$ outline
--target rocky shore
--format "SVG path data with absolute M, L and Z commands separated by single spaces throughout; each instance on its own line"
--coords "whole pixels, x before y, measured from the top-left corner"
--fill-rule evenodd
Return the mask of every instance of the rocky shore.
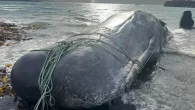
M 24 110 L 24 105 L 14 92 L 12 89 L 11 85 L 11 81 L 10 77 L 11 73 L 12 64 L 8 64 L 3 67 L 0 67 L 0 110 L 13 110 L 17 108 L 17 110 Z M 29 40 L 32 38 L 28 38 L 27 35 L 27 30 L 34 30 L 43 29 L 38 25 L 20 26 L 17 25 L 13 23 L 10 23 L 0 22 L 0 49 L 2 45 L 3 46 L 7 46 L 12 45 L 7 41 L 20 41 Z
M 14 23 L 10 23 L 0 22 L 0 46 L 4 46 L 3 45 L 5 46 L 10 45 L 6 42 L 9 40 L 20 41 L 24 40 L 28 40 L 30 39 L 26 37 L 26 30 L 36 30 L 40 29 L 40 26 L 36 25 L 23 27 L 15 25 Z
M 5 65 L 4 67 L 0 67 L 0 109 L 7 110 L 11 109 L 15 109 L 17 104 L 16 95 L 13 91 L 10 83 L 10 77 L 11 67 L 12 65 L 10 64 Z

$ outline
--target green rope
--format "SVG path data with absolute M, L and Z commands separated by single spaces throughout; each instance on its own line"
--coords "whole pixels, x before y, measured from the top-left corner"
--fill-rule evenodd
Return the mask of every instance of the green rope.
M 46 58 L 41 71 L 40 74 L 38 81 L 39 91 L 40 89 L 41 95 L 41 96 L 39 100 L 36 105 L 35 104 L 34 110 L 38 110 L 40 105 L 41 103 L 42 105 L 41 109 L 44 110 L 48 109 L 48 104 L 51 108 L 52 107 L 55 105 L 55 101 L 50 92 L 52 91 L 53 87 L 52 78 L 52 74 L 61 57 L 63 54 L 64 53 L 70 48 L 70 44 L 66 43 L 68 44 L 64 43 L 66 44 L 61 44 L 56 47 L 58 48 L 54 48 L 49 51 Z M 71 46 L 72 48 L 72 45 Z
M 38 84 L 41 95 L 41 96 L 34 108 L 34 110 L 38 110 L 41 104 L 41 110 L 45 110 L 49 108 L 47 107 L 51 107 L 54 108 L 55 102 L 55 101 L 52 95 L 51 96 L 51 92 L 53 88 L 52 75 L 54 70 L 58 63 L 60 59 L 63 54 L 69 52 L 69 51 L 74 49 L 79 46 L 83 45 L 92 46 L 99 48 L 102 50 L 103 50 L 111 55 L 122 63 L 125 64 L 130 60 L 134 62 L 135 61 L 131 60 L 126 51 L 122 47 L 118 44 L 117 45 L 120 49 L 116 48 L 116 47 L 110 44 L 99 39 L 95 39 L 85 38 L 87 39 L 80 38 L 82 39 L 73 40 L 67 43 L 66 41 L 60 42 L 59 43 L 57 46 L 49 50 L 33 50 L 36 51 L 48 51 L 45 61 L 41 70 L 40 75 L 38 80 Z M 109 46 L 118 51 L 126 56 L 128 61 L 124 61 L 115 55 L 109 50 L 102 46 L 98 45 L 98 42 L 100 42 Z M 82 42 L 80 43 L 81 40 L 85 40 L 85 42 Z M 121 50 L 120 51 L 121 48 L 123 49 Z M 116 44 L 114 41 L 113 42 Z M 108 38 L 107 36 L 106 38 Z
M 135 60 L 131 59 L 131 58 L 128 54 L 128 53 L 121 45 L 116 42 L 108 35 L 96 32 L 92 33 L 89 33 L 77 34 L 70 37 L 71 38 L 79 36 L 80 37 L 81 36 L 88 35 L 92 35 L 97 34 L 95 35 L 100 35 L 100 39 L 98 39 L 98 41 L 106 43 L 106 42 L 102 41 L 101 38 L 102 37 L 106 38 L 113 42 L 113 43 L 117 45 L 117 47 L 121 48 L 119 49 L 118 49 L 110 44 L 107 43 L 109 45 L 113 47 L 122 53 L 127 57 L 128 61 L 130 60 L 133 61 Z M 91 38 L 81 38 L 79 39 L 85 39 L 83 40 L 89 39 Z M 95 40 L 97 39 L 92 39 Z

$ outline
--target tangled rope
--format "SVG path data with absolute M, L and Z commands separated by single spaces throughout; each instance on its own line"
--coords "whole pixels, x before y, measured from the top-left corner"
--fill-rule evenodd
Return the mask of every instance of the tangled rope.
M 45 61 L 41 70 L 40 75 L 38 80 L 38 84 L 41 95 L 41 96 L 34 108 L 34 110 L 38 110 L 41 104 L 41 110 L 45 110 L 49 108 L 47 107 L 51 107 L 54 108 L 55 102 L 55 101 L 52 95 L 51 96 L 51 92 L 53 88 L 52 75 L 54 70 L 63 54 L 64 54 L 76 48 L 77 47 L 82 45 L 93 46 L 105 51 L 114 57 L 122 63 L 125 64 L 127 64 L 130 60 L 135 63 L 137 61 L 132 60 L 124 48 L 115 42 L 108 36 L 104 35 L 100 33 L 91 33 L 100 35 L 100 39 L 81 38 L 79 39 L 73 40 L 69 42 L 64 41 L 60 42 L 59 42 L 57 46 L 51 49 L 47 50 L 36 50 L 39 51 L 48 51 Z M 100 45 L 98 45 L 98 43 L 102 43 L 107 45 L 114 49 L 115 49 L 124 55 L 125 55 L 127 60 L 125 62 L 108 49 Z M 107 38 L 114 43 L 118 47 L 112 46 L 114 45 L 108 43 L 101 40 L 101 37 L 103 37 Z M 90 35 L 88 34 L 79 34 L 82 35 Z M 79 42 L 81 41 L 86 41 L 84 42 Z M 78 36 L 77 34 L 76 36 Z M 73 37 L 75 37 L 74 35 Z M 36 51 L 35 49 L 34 51 Z
M 50 50 L 47 51 L 49 51 L 46 58 L 42 68 L 40 74 L 38 81 L 39 91 L 40 89 L 41 96 L 34 108 L 34 110 L 38 110 L 41 103 L 42 105 L 41 110 L 45 110 L 45 106 L 47 110 L 48 108 L 48 104 L 51 108 L 52 107 L 55 105 L 55 101 L 53 97 L 50 92 L 52 91 L 53 87 L 52 78 L 52 74 L 62 55 L 71 47 L 74 47 L 69 43 L 62 43 L 57 46 L 57 47 Z

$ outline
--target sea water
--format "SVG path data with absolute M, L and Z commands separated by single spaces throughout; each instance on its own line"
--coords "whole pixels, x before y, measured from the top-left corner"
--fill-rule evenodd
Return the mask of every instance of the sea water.
M 173 33 L 174 37 L 172 41 L 171 47 L 180 51 L 187 54 L 195 55 L 194 45 L 195 36 L 194 38 L 195 31 L 189 30 L 190 31 L 185 31 L 181 29 L 178 29 L 179 22 L 183 11 L 187 10 L 191 10 L 195 16 L 195 9 L 185 8 L 177 8 L 165 7 L 161 5 L 143 5 L 121 4 L 92 4 L 56 2 L 16 2 L 0 1 L 0 21 L 11 22 L 21 26 L 37 24 L 47 29 L 28 31 L 26 36 L 34 38 L 33 40 L 26 41 L 18 43 L 14 45 L 7 47 L 1 47 L 0 58 L 0 64 L 3 65 L 6 63 L 13 63 L 21 56 L 27 52 L 34 49 L 38 49 L 49 45 L 56 42 L 63 40 L 72 34 L 80 32 L 88 26 L 95 25 L 105 20 L 110 16 L 114 14 L 136 10 L 142 10 L 150 13 L 167 23 L 167 25 Z
M 150 73 L 151 79 L 148 81 L 140 81 L 143 82 L 139 88 L 134 89 L 130 92 L 124 96 L 124 100 L 134 105 L 137 110 L 195 110 L 195 68 L 194 70 L 195 62 L 195 30 L 187 30 L 179 29 L 179 22 L 183 12 L 187 10 L 191 10 L 193 15 L 194 15 L 193 19 L 195 20 L 195 9 L 191 8 L 181 8 L 165 7 L 161 5 L 145 5 L 123 4 L 102 4 L 80 3 L 51 2 L 26 2 L 4 1 L 0 1 L 0 21 L 14 23 L 20 26 L 24 26 L 36 24 L 40 25 L 44 29 L 34 30 L 29 30 L 25 36 L 34 39 L 15 43 L 15 42 L 10 46 L 4 46 L 0 47 L 0 66 L 4 66 L 6 63 L 10 63 L 14 64 L 16 60 L 29 51 L 39 49 L 43 47 L 46 47 L 56 42 L 61 41 L 74 34 L 81 32 L 89 26 L 95 25 L 105 20 L 110 16 L 114 14 L 136 10 L 140 10 L 148 12 L 152 14 L 159 19 L 163 20 L 167 25 L 168 29 L 172 32 L 173 37 L 168 43 L 164 50 L 169 53 L 176 53 L 178 54 L 164 55 L 162 58 L 161 64 L 158 63 L 157 65 L 161 66 L 165 69 L 156 69 Z

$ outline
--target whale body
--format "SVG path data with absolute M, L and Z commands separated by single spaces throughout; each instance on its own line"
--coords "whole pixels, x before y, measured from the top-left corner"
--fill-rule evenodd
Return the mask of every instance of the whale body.
M 147 62 L 152 62 L 158 59 L 159 56 L 166 41 L 168 34 L 168 30 L 162 21 L 161 21 L 149 13 L 141 11 L 134 11 L 113 15 L 103 22 L 86 30 L 82 33 L 66 39 L 64 42 L 73 42 L 80 45 L 62 55 L 52 74 L 53 90 L 52 88 L 51 94 L 55 100 L 55 105 L 64 108 L 88 108 L 98 106 L 108 102 L 122 95 L 125 91 L 132 83 L 138 74 Z M 18 59 L 13 68 L 11 74 L 11 83 L 14 90 L 18 96 L 29 103 L 34 104 L 38 101 L 41 96 L 38 85 L 38 80 L 43 65 L 47 56 L 48 52 L 41 49 L 38 51 L 32 51 Z M 47 48 L 49 49 L 54 48 L 59 44 L 57 43 Z

